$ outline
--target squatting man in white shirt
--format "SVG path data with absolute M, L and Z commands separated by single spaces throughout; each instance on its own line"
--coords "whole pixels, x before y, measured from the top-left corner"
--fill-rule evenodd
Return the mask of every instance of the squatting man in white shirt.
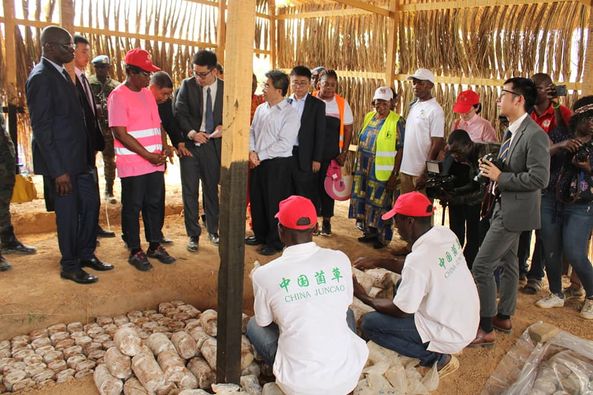
M 400 195 L 392 209 L 381 217 L 384 221 L 393 217 L 400 236 L 413 247 L 404 260 L 391 258 L 358 258 L 353 265 L 362 270 L 380 267 L 401 274 L 401 280 L 393 300 L 369 297 L 362 286 L 354 278 L 354 295 L 377 311 L 362 316 L 361 329 L 364 338 L 406 356 L 419 359 L 422 366 L 430 367 L 436 363 L 441 378 L 458 369 L 459 361 L 450 354 L 458 353 L 474 339 L 479 323 L 479 300 L 476 286 L 464 258 L 462 249 L 454 233 L 446 227 L 431 226 L 433 206 L 426 196 L 416 191 Z
M 280 202 L 277 215 L 279 236 L 286 248 L 280 257 L 252 272 L 255 317 L 248 324 L 247 335 L 256 350 L 268 364 L 272 365 L 277 385 L 288 395 L 346 395 L 355 389 L 368 356 L 368 349 L 365 342 L 354 333 L 354 315 L 349 307 L 353 300 L 353 285 L 351 263 L 347 256 L 339 251 L 319 247 L 312 240 L 313 234 L 317 229 L 317 215 L 313 203 L 305 197 L 294 195 Z M 471 339 L 475 334 L 475 327 Z

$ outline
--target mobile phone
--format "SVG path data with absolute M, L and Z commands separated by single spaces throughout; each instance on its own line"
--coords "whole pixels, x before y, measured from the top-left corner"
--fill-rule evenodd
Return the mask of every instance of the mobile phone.
M 567 90 L 567 86 L 565 85 L 556 85 L 554 89 L 554 96 L 556 97 L 567 96 L 568 91 Z

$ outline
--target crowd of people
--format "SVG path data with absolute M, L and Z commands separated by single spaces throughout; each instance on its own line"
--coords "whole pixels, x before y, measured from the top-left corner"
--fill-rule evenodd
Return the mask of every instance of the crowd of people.
M 266 73 L 262 96 L 255 95 L 258 80 L 253 76 L 252 120 L 249 137 L 249 204 L 252 233 L 244 242 L 257 247 L 260 255 L 282 255 L 252 273 L 255 315 L 246 332 L 260 355 L 272 365 L 278 382 L 286 393 L 347 393 L 354 388 L 369 353 L 355 331 L 350 305 L 353 295 L 377 311 L 363 316 L 360 333 L 367 340 L 419 360 L 424 367 L 436 364 L 442 377 L 460 365 L 453 355 L 467 346 L 492 347 L 496 331 L 510 333 L 519 289 L 527 293 L 538 293 L 546 273 L 550 292 L 535 304 L 542 308 L 562 307 L 568 298 L 584 298 L 580 316 L 593 320 L 593 268 L 588 258 L 588 245 L 593 227 L 593 95 L 576 100 L 572 111 L 560 104 L 561 90 L 547 74 L 509 78 L 497 98 L 502 140 L 490 121 L 482 117 L 480 96 L 473 90 L 461 91 L 452 109 L 443 109 L 434 96 L 435 75 L 422 67 L 409 77 L 415 97 L 404 116 L 395 112 L 396 92 L 389 87 L 379 86 L 372 97 L 373 111 L 354 115 L 347 99 L 338 94 L 338 75 L 331 69 L 295 66 L 289 74 L 274 69 Z M 42 59 L 30 73 L 25 89 L 32 127 L 34 172 L 44 176 L 46 204 L 56 215 L 62 278 L 86 285 L 99 279 L 82 268 L 104 271 L 115 268 L 94 255 L 98 237 L 115 237 L 98 226 L 100 197 L 95 156 L 101 150 L 105 169 L 105 202 L 113 204 L 115 174 L 121 181 L 121 236 L 129 251 L 129 263 L 142 272 L 152 269 L 150 258 L 169 265 L 176 261 L 163 246 L 170 241 L 163 234 L 165 195 L 164 170 L 175 154 L 179 157 L 188 252 L 199 252 L 202 219 L 211 243 L 218 245 L 219 195 L 224 83 L 215 53 L 200 49 L 192 59 L 193 72 L 176 91 L 169 75 L 154 65 L 148 52 L 138 48 L 128 51 L 124 59 L 126 78 L 121 84 L 110 77 L 110 59 L 103 54 L 93 58 L 94 75 L 85 76 L 91 50 L 89 41 L 54 25 L 44 29 L 41 36 Z M 319 247 L 313 236 L 331 236 L 335 197 L 326 180 L 340 174 L 352 146 L 355 152 L 348 216 L 362 233 L 358 241 L 382 250 L 394 238 L 393 226 L 407 245 L 406 257 L 358 258 L 353 265 L 363 270 L 380 267 L 402 274 L 393 300 L 371 298 L 352 276 L 352 264 L 344 253 Z M 35 253 L 33 248 L 21 245 L 12 232 L 6 195 L 1 196 L 0 226 L 3 252 Z M 449 208 L 449 227 L 434 225 L 434 199 Z M 0 175 L 14 167 L 14 152 L 0 167 Z M 530 268 L 527 264 L 533 229 L 537 237 Z M 449 129 L 445 124 L 445 110 L 459 115 Z M 562 289 L 562 276 L 572 269 L 571 287 Z M 148 247 L 144 251 L 140 236 L 140 214 Z M 199 215 L 199 184 L 202 188 L 203 217 Z M 353 130 L 355 115 L 361 117 L 361 130 Z M 72 61 L 76 68 L 72 77 L 64 66 Z M 11 268 L 0 255 L 0 270 Z

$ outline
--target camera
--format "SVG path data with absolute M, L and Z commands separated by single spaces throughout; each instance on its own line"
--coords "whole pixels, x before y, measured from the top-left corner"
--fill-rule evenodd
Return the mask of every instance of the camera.
M 581 145 L 576 152 L 575 155 L 577 162 L 584 162 L 588 160 L 591 156 L 593 153 L 593 140 L 588 142 Z
M 448 174 L 447 170 L 443 168 L 443 161 L 432 161 L 426 161 L 427 171 L 428 175 L 426 183 L 426 191 L 428 198 L 435 199 L 446 200 L 445 197 L 451 194 L 455 186 L 455 176 Z
M 553 96 L 556 97 L 562 97 L 567 96 L 568 92 L 567 87 L 566 85 L 555 85 L 553 91 Z
M 485 155 L 480 159 L 480 162 L 485 161 L 491 162 L 492 164 L 502 171 L 504 167 L 504 163 L 501 161 L 497 159 L 497 154 L 491 153 L 489 153 Z M 482 183 L 487 183 L 491 180 L 480 173 L 474 178 L 474 181 Z

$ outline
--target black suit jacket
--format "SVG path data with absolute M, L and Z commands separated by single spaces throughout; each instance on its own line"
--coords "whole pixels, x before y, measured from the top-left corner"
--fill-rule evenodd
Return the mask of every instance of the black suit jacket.
M 192 130 L 199 132 L 202 121 L 203 97 L 203 89 L 197 82 L 194 76 L 183 81 L 175 100 L 175 116 L 185 141 L 190 142 L 186 135 Z M 216 97 L 214 98 L 213 109 L 214 126 L 222 125 L 222 109 L 224 89 L 224 82 L 218 79 Z M 216 144 L 220 144 L 220 139 L 212 139 Z
M 170 99 L 162 103 L 158 103 L 158 109 L 161 120 L 162 125 L 164 129 L 168 135 L 170 139 L 172 144 L 177 148 L 179 143 L 185 141 L 183 134 L 180 129 L 177 121 L 174 116 L 174 105 L 172 99 Z
M 76 80 L 76 85 L 84 115 L 85 124 L 88 137 L 89 148 L 91 153 L 88 164 L 95 168 L 95 153 L 98 151 L 102 151 L 105 147 L 104 139 L 100 125 L 93 109 L 97 108 L 93 94 L 91 98 L 92 102 L 90 102 L 83 88 L 82 84 L 77 75 Z
M 312 172 L 312 161 L 322 162 L 323 156 L 324 144 L 326 125 L 326 112 L 325 103 L 321 100 L 309 94 L 306 98 L 301 120 L 301 124 L 298 135 L 298 142 L 299 146 L 298 153 L 298 163 L 301 171 Z
M 88 137 L 83 118 L 84 116 L 75 86 L 72 82 L 67 80 L 48 60 L 43 60 L 32 69 L 26 83 L 26 95 L 33 135 L 32 144 L 34 172 L 39 174 L 55 178 L 66 173 L 72 176 L 88 171 Z

